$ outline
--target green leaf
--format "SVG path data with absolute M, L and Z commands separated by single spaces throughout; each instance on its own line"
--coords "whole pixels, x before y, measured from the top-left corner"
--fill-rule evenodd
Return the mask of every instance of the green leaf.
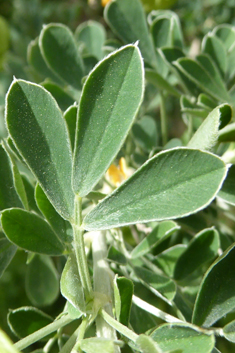
M 223 333 L 225 338 L 229 341 L 235 343 L 235 320 L 232 321 L 223 327 Z
M 11 310 L 8 315 L 8 324 L 10 327 L 12 331 L 17 337 L 21 338 L 25 337 L 34 332 L 49 324 L 53 322 L 52 318 L 40 310 L 36 308 L 32 307 L 23 307 L 13 310 Z
M 131 258 L 133 259 L 138 257 L 143 256 L 149 252 L 156 246 L 164 239 L 172 234 L 178 229 L 180 228 L 175 222 L 171 221 L 163 221 L 156 226 L 133 250 L 131 253 Z
M 107 257 L 107 259 L 113 262 L 117 263 L 121 265 L 125 265 L 127 264 L 127 260 L 124 254 L 122 253 L 113 246 L 112 245 L 109 249 Z
M 188 245 L 184 252 L 180 256 L 177 261 L 175 266 L 174 277 L 177 280 L 181 280 L 186 277 L 193 272 L 198 268 L 207 262 L 213 260 L 218 254 L 220 244 L 219 235 L 217 231 L 213 228 L 209 228 L 202 231 L 195 236 Z
M 136 341 L 136 343 L 139 347 L 143 353 L 161 353 L 162 351 L 156 342 L 150 337 L 146 335 L 142 334 L 140 335 L 139 335 Z
M 149 160 L 140 168 L 125 182 L 110 195 L 100 202 L 84 219 L 84 228 L 88 230 L 100 229 L 107 229 L 137 223 L 146 222 L 154 220 L 162 220 L 182 217 L 194 213 L 208 205 L 213 199 L 220 188 L 227 172 L 227 168 L 221 159 L 214 155 L 209 153 L 191 149 L 183 148 L 176 148 L 174 149 L 165 151 L 158 154 Z M 197 190 L 201 190 L 200 194 Z
M 21 209 L 13 208 L 12 209 L 6 210 L 2 212 L 1 219 L 2 227 L 8 239 L 15 244 L 20 247 L 26 250 L 47 255 L 62 255 L 64 248 L 62 244 L 57 237 L 47 222 L 37 215 Z
M 118 152 L 124 141 L 136 115 L 143 97 L 143 65 L 139 50 L 136 45 L 128 45 L 113 53 L 100 62 L 90 74 L 87 79 L 83 89 L 78 112 L 78 121 L 76 129 L 76 142 L 74 154 L 74 158 L 73 181 L 74 191 L 82 197 L 88 194 L 97 183 L 107 169 Z M 131 101 L 129 98 L 128 92 L 131 92 Z
M 36 70 L 37 74 L 39 74 L 42 79 L 46 78 L 50 78 L 55 82 L 61 83 L 61 81 L 50 69 L 45 62 L 45 61 L 41 53 L 39 46 L 39 38 L 34 39 L 36 40 L 31 41 L 28 47 L 27 56 L 28 61 L 31 66 Z
M 104 11 L 104 17 L 106 21 L 113 31 L 125 44 L 134 43 L 137 41 L 139 41 L 140 50 L 144 58 L 147 63 L 154 67 L 156 66 L 156 58 L 153 43 L 150 37 L 143 8 L 139 0 L 117 0 L 108 3 Z
M 219 190 L 218 196 L 230 204 L 235 205 L 235 165 L 231 165 L 228 171 L 228 173 L 220 191 Z
M 58 85 L 49 81 L 46 81 L 42 83 L 42 86 L 49 92 L 50 92 L 57 102 L 61 110 L 64 111 L 70 106 L 74 103 L 74 98 L 66 92 Z
M 47 256 L 43 255 L 35 255 L 28 265 L 26 276 L 26 291 L 27 295 L 33 304 L 37 306 L 45 306 L 50 305 L 55 302 L 59 294 L 59 280 L 57 271 L 51 258 Z
M 142 284 L 146 286 L 156 295 L 169 303 L 173 300 L 176 292 L 176 288 L 175 284 L 172 280 L 168 278 L 141 267 L 134 267 L 134 272 L 136 276 L 140 279 Z
M 134 138 L 138 145 L 145 150 L 150 151 L 155 147 L 157 146 L 158 138 L 157 124 L 153 118 L 149 116 L 144 116 L 133 125 L 132 131 L 134 135 Z
M 177 324 L 164 324 L 160 326 L 154 331 L 152 332 L 150 336 L 159 346 L 164 352 L 177 349 L 182 350 L 182 353 L 209 353 L 213 349 L 215 341 L 214 335 L 203 330 L 193 325 L 187 323 Z
M 70 223 L 62 218 L 57 212 L 48 199 L 46 195 L 38 183 L 35 189 L 35 197 L 37 205 L 39 209 L 45 217 L 48 222 L 51 226 L 54 231 L 63 243 L 64 242 L 71 242 L 72 240 L 72 236 L 70 236 L 67 232 L 71 227 Z
M 74 148 L 75 140 L 76 122 L 77 114 L 78 107 L 74 105 L 70 107 L 64 112 L 64 116 L 63 116 L 67 124 L 68 129 L 69 133 L 72 150 L 73 152 Z
M 216 65 L 219 70 L 222 77 L 225 75 L 227 68 L 227 54 L 223 43 L 217 36 L 212 33 L 208 33 L 203 39 L 202 44 L 202 52 L 209 55 Z
M 219 84 L 217 78 L 216 69 L 212 62 L 207 58 L 201 56 L 204 60 L 203 64 L 200 62 L 192 59 L 186 58 L 181 58 L 174 62 L 173 65 L 200 89 L 206 93 L 207 93 L 219 101 L 230 102 L 231 100 L 228 93 L 223 85 Z M 205 69 L 205 64 L 207 65 Z
M 83 315 L 81 311 L 77 308 L 75 308 L 68 300 L 66 303 L 66 310 L 67 310 L 70 317 L 74 319 L 78 319 L 79 318 Z
M 226 49 L 226 51 L 229 51 L 234 44 L 235 38 L 235 30 L 234 26 L 227 24 L 222 24 L 220 25 L 215 27 L 212 33 L 216 35 L 221 41 Z
M 159 15 L 155 18 L 151 24 L 150 29 L 153 39 L 156 48 L 167 47 L 174 47 L 183 48 L 183 38 L 181 30 L 180 22 L 178 16 L 174 12 L 168 11 L 160 12 L 159 11 Z
M 61 289 L 61 293 L 72 305 L 83 313 L 85 312 L 85 304 L 83 288 L 81 283 L 80 276 L 78 270 L 76 259 L 74 254 L 71 254 L 68 258 L 62 273 L 60 285 Z
M 219 131 L 219 136 L 218 138 L 219 142 L 231 142 L 235 141 L 235 123 L 232 123 L 226 126 L 226 127 Z
M 235 246 L 232 245 L 213 263 L 207 271 L 201 283 L 195 305 L 192 320 L 194 324 L 205 327 L 209 327 L 217 321 L 235 308 L 235 264 L 234 260 L 235 252 Z
M 167 92 L 167 93 L 177 97 L 180 98 L 181 94 L 180 92 L 164 78 L 158 73 L 155 71 L 151 69 L 146 69 L 145 72 L 145 77 L 147 81 L 155 86 L 161 90 L 163 90 Z
M 228 124 L 231 119 L 232 115 L 232 110 L 230 106 L 226 104 L 223 104 L 214 109 L 203 122 L 200 126 L 196 132 L 192 137 L 188 144 L 188 147 L 193 148 L 197 148 L 203 150 L 210 150 L 215 144 L 218 140 L 218 135 L 219 137 L 218 131 Z
M 82 350 L 83 351 L 87 353 L 95 353 L 100 352 L 111 353 L 115 353 L 115 346 L 114 341 L 109 339 L 96 337 L 90 337 L 92 338 L 87 338 L 82 340 L 80 346 Z
M 119 293 L 120 299 L 120 310 L 116 310 L 117 320 L 124 325 L 128 327 L 130 316 L 131 309 L 132 297 L 134 290 L 134 286 L 132 281 L 131 280 L 124 277 L 117 277 L 115 283 L 116 285 Z
M 103 53 L 103 48 L 102 50 L 106 37 L 106 33 L 104 28 L 103 25 L 98 22 L 90 20 L 86 22 L 84 22 L 78 26 L 76 30 L 74 35 L 77 42 L 82 42 L 85 48 L 84 48 L 83 52 L 84 52 L 93 56 L 99 60 L 103 58 L 104 54 Z
M 72 158 L 67 129 L 59 108 L 53 97 L 43 88 L 38 85 L 21 80 L 14 80 L 8 92 L 7 99 L 7 107 L 6 118 L 9 132 L 17 148 L 36 177 L 47 196 L 56 209 L 64 218 L 69 219 L 73 218 L 74 200 L 74 196 L 70 182 L 71 178 L 72 164 Z
M 2 350 L 2 353 L 19 353 L 19 351 L 15 348 L 13 344 L 7 335 L 0 329 L 0 346 Z
M 15 254 L 17 249 L 17 247 L 6 239 L 7 238 L 1 238 L 0 241 L 0 277 L 1 277 L 3 273 L 8 266 Z
M 0 173 L 0 210 L 2 210 L 13 207 L 22 207 L 22 204 L 15 188 L 15 184 L 13 172 L 13 164 L 11 159 L 6 151 L 2 145 L 0 143 L 0 166 L 1 164 Z
M 153 261 L 154 264 L 164 271 L 164 273 L 168 276 L 172 278 L 174 274 L 174 270 L 176 262 L 179 257 L 184 251 L 186 247 L 186 245 L 180 244 L 172 247 L 164 251 L 160 254 L 155 257 Z
M 197 104 L 202 107 L 206 109 L 212 109 L 216 108 L 216 102 L 207 95 L 203 93 L 201 93 L 198 97 Z
M 60 24 L 49 24 L 44 26 L 40 34 L 39 41 L 39 45 L 44 59 L 50 69 L 61 79 L 76 89 L 81 91 L 82 85 L 81 81 L 84 74 L 84 70 L 83 63 L 81 58 L 74 38 L 72 33 L 68 27 L 64 25 Z

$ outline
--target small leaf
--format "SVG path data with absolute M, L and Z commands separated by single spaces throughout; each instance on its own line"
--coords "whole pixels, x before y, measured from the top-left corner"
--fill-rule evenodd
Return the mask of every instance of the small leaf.
M 217 231 L 213 228 L 209 228 L 202 231 L 195 236 L 188 245 L 184 252 L 180 256 L 177 261 L 175 265 L 174 278 L 177 280 L 181 280 L 186 277 L 193 272 L 198 268 L 208 261 L 212 261 L 218 254 L 219 246 L 220 246 L 219 235 Z
M 31 41 L 28 47 L 27 56 L 27 58 L 29 63 L 40 76 L 42 76 L 42 79 L 48 78 L 52 79 L 52 81 L 60 83 L 61 81 L 50 69 L 45 62 L 45 61 L 41 53 L 39 46 L 39 38 L 34 39 L 36 40 Z
M 62 273 L 60 285 L 61 287 L 61 294 L 76 308 L 83 313 L 85 312 L 85 303 L 83 289 L 81 282 L 80 277 L 78 270 L 76 259 L 74 254 L 71 254 L 68 258 Z
M 56 270 L 53 262 L 50 257 L 43 255 L 35 255 L 28 265 L 26 276 L 26 291 L 27 295 L 33 304 L 37 306 L 45 306 L 50 305 L 55 302 L 59 294 L 59 283 L 58 274 Z
M 60 24 L 49 24 L 44 27 L 40 34 L 39 41 L 39 45 L 44 59 L 50 69 L 61 79 L 72 86 L 76 89 L 81 90 L 82 86 L 81 81 L 84 74 L 83 62 L 81 58 L 74 38 L 72 33 L 67 26 Z
M 145 72 L 145 76 L 147 81 L 155 86 L 161 90 L 163 90 L 167 92 L 167 93 L 177 97 L 180 98 L 181 94 L 180 92 L 164 78 L 158 73 L 155 71 L 151 69 L 146 69 Z
M 118 277 L 116 280 L 116 284 L 119 292 L 120 298 L 120 310 L 119 314 L 117 318 L 119 322 L 128 327 L 130 316 L 131 306 L 133 293 L 134 291 L 134 286 L 132 281 L 131 280 L 124 277 Z
M 89 338 L 87 338 L 82 340 L 80 346 L 82 350 L 83 351 L 87 353 L 95 353 L 100 352 L 111 353 L 115 353 L 115 345 L 113 341 L 105 338 L 93 337 Z
M 215 342 L 214 335 L 196 327 L 196 326 L 185 323 L 180 324 L 176 323 L 177 324 L 164 324 L 160 326 L 155 330 L 151 333 L 150 337 L 155 341 L 164 352 L 178 349 L 182 351 L 182 353 L 209 353 L 213 349 Z
M 133 259 L 138 257 L 143 256 L 149 252 L 156 246 L 164 239 L 174 233 L 179 227 L 175 222 L 171 221 L 163 221 L 156 226 L 133 250 L 131 253 L 131 258 Z
M 152 117 L 148 116 L 144 116 L 134 124 L 132 130 L 134 137 L 135 140 L 140 147 L 147 151 L 151 151 L 153 148 L 157 146 L 158 138 L 157 124 L 156 123 Z
M 107 257 L 107 259 L 113 262 L 117 263 L 121 265 L 125 265 L 127 264 L 127 260 L 125 256 L 119 251 L 114 247 L 112 245 L 109 249 Z
M 139 41 L 140 50 L 146 62 L 154 67 L 156 64 L 155 57 L 156 59 L 154 47 L 148 31 L 145 14 L 142 6 L 139 0 L 117 0 L 109 2 L 105 8 L 104 13 L 104 17 L 106 21 L 113 31 L 125 44 L 132 43 Z
M 38 183 L 35 189 L 35 197 L 37 205 L 39 209 L 45 217 L 48 222 L 51 226 L 54 231 L 63 243 L 64 242 L 70 242 L 72 241 L 72 237 L 68 235 L 67 231 L 72 228 L 71 227 L 70 223 L 62 218 L 57 212 L 48 199 L 46 195 L 41 188 Z
M 76 30 L 74 35 L 75 39 L 78 43 L 81 42 L 83 43 L 85 47 L 83 51 L 84 52 L 93 56 L 99 60 L 103 59 L 103 52 L 102 48 L 104 44 L 106 37 L 106 33 L 104 28 L 103 25 L 98 22 L 90 20 L 91 21 L 84 22 L 78 26 Z
M 74 98 L 63 90 L 60 86 L 56 84 L 49 81 L 46 81 L 42 83 L 42 86 L 49 92 L 50 92 L 57 102 L 61 110 L 64 111 L 70 106 L 74 103 Z
M 194 213 L 208 205 L 213 199 L 220 188 L 223 181 L 227 173 L 227 169 L 223 161 L 216 156 L 202 151 L 184 148 L 177 148 L 165 151 L 158 154 L 149 160 L 140 168 L 125 182 L 110 195 L 100 202 L 84 219 L 84 228 L 87 230 L 97 230 L 106 229 L 123 226 L 129 224 L 176 218 L 182 217 Z M 200 194 L 197 190 L 201 190 Z
M 16 252 L 17 248 L 15 245 L 10 242 L 9 242 L 5 237 L 0 239 L 0 277 L 1 277 L 3 273 L 8 266 L 14 256 Z
M 0 173 L 0 210 L 2 210 L 13 207 L 22 207 L 22 204 L 18 195 L 16 191 L 15 186 L 13 172 L 13 168 L 12 161 L 11 159 L 2 145 L 0 143 L 0 166 L 1 164 Z
M 228 171 L 228 173 L 220 191 L 219 190 L 218 196 L 230 204 L 235 205 L 235 165 L 231 165 Z
M 186 249 L 186 245 L 180 244 L 169 248 L 158 255 L 154 258 L 153 263 L 161 269 L 163 270 L 166 275 L 172 278 L 174 274 L 174 270 L 176 262 L 179 257 L 184 251 Z
M 234 260 L 235 252 L 235 246 L 232 245 L 213 263 L 207 271 L 202 281 L 199 289 L 197 298 L 195 303 L 192 321 L 194 324 L 205 327 L 209 327 L 217 321 L 235 308 L 235 264 Z
M 232 110 L 230 106 L 226 104 L 223 104 L 214 109 L 203 122 L 200 126 L 196 132 L 192 137 L 187 146 L 191 148 L 196 148 L 204 150 L 210 150 L 215 144 L 218 140 L 219 135 L 218 131 L 228 124 L 231 119 L 232 115 Z
M 173 300 L 176 292 L 176 288 L 175 284 L 172 280 L 168 278 L 141 267 L 134 267 L 134 272 L 136 276 L 140 279 L 142 284 L 146 286 L 151 290 L 158 296 L 169 303 Z
M 2 227 L 8 239 L 15 244 L 20 247 L 26 250 L 47 255 L 60 255 L 63 253 L 64 247 L 50 227 L 47 222 L 40 217 L 33 213 L 21 209 L 14 208 L 2 211 L 1 219 Z
M 55 100 L 45 89 L 38 85 L 21 80 L 14 80 L 7 94 L 7 108 L 6 117 L 8 129 L 15 144 L 31 170 L 35 175 L 44 191 L 56 209 L 64 218 L 69 219 L 73 218 L 74 200 L 74 196 L 71 185 L 72 157 L 66 125 L 62 117 L 61 112 Z
M 8 323 L 12 331 L 17 337 L 21 338 L 25 337 L 34 332 L 49 324 L 53 321 L 52 318 L 40 310 L 36 308 L 32 307 L 23 307 L 13 310 L 11 310 L 8 315 Z
M 208 33 L 203 39 L 202 44 L 202 52 L 208 54 L 217 66 L 222 76 L 224 76 L 226 72 L 227 68 L 227 54 L 223 43 L 217 36 L 212 33 Z
M 161 353 L 162 351 L 156 342 L 150 337 L 146 335 L 142 334 L 137 338 L 136 343 L 139 347 L 143 353 Z
M 223 331 L 224 337 L 229 341 L 235 343 L 235 320 L 232 321 L 226 325 L 224 326 Z
M 113 53 L 107 57 L 96 66 L 87 79 L 83 89 L 79 106 L 78 117 L 78 121 L 76 129 L 76 142 L 74 154 L 73 184 L 75 193 L 82 197 L 88 194 L 106 171 L 122 145 L 132 124 L 140 105 L 143 95 L 143 65 L 139 50 L 135 45 L 128 45 Z M 132 98 L 130 102 L 127 92 L 131 92 Z
M 216 80 L 216 73 L 215 66 L 214 68 L 211 61 L 210 63 L 210 67 L 205 68 L 201 63 L 195 60 L 187 58 L 181 58 L 173 63 L 176 68 L 195 84 L 203 91 L 207 93 L 219 101 L 230 102 L 231 100 L 228 93 L 223 85 L 219 84 Z M 209 64 L 209 59 L 207 59 L 207 64 Z M 213 69 L 213 75 L 211 74 Z M 210 71 L 207 70 L 210 69 Z

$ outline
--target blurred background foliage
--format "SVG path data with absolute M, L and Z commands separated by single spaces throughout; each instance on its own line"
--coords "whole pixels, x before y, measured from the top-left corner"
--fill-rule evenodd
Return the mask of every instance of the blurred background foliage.
M 101 0 L 0 0 L 0 139 L 6 136 L 6 132 L 4 124 L 4 113 L 5 95 L 12 80 L 13 76 L 34 81 L 27 60 L 27 48 L 29 43 L 38 36 L 43 25 L 51 22 L 62 23 L 66 25 L 73 31 L 83 22 L 92 19 L 102 23 L 106 29 L 108 38 L 112 38 L 113 34 L 108 27 L 103 18 L 103 9 Z M 235 0 L 196 0 L 192 1 L 184 0 L 173 1 L 157 0 L 142 0 L 146 10 L 169 8 L 178 15 L 182 26 L 186 48 L 189 52 L 194 45 L 199 49 L 202 37 L 216 26 L 225 23 L 235 25 Z M 13 261 L 3 275 L 0 282 L 0 326 L 14 341 L 15 339 L 7 324 L 6 319 L 8 308 L 12 309 L 31 304 L 25 291 L 25 278 L 27 254 L 19 250 Z M 60 296 L 51 307 L 43 307 L 43 311 L 54 317 L 63 309 L 64 299 Z M 168 109 L 174 117 L 174 127 L 177 117 L 181 114 L 178 99 L 170 97 Z M 222 339 L 220 348 L 222 352 L 231 352 L 229 343 Z M 59 273 L 61 272 L 61 264 L 55 264 Z M 172 137 L 178 137 L 175 130 Z M 146 95 L 152 95 L 151 91 L 147 91 Z M 179 136 L 183 133 L 178 131 Z

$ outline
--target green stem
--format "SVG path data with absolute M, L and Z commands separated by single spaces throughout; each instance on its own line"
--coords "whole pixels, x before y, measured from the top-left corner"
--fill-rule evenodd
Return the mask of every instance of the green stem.
M 85 250 L 84 237 L 84 232 L 82 228 L 81 227 L 82 221 L 82 217 L 81 213 L 82 209 L 81 205 L 82 199 L 76 195 L 75 200 L 75 223 L 73 226 L 73 231 L 74 241 L 73 243 L 75 251 L 78 268 L 81 281 L 83 287 L 86 300 L 88 303 L 93 297 L 93 292 L 91 282 Z
M 114 328 L 120 333 L 132 341 L 135 342 L 138 337 L 138 335 L 128 328 L 119 322 L 117 321 L 112 317 L 104 310 L 104 309 L 100 311 L 100 314 L 108 324 Z
M 46 326 L 24 338 L 19 341 L 14 345 L 18 350 L 22 350 L 46 336 L 56 331 L 60 328 L 68 324 L 74 320 L 66 314 L 59 319 Z
M 163 93 L 161 91 L 160 96 L 160 110 L 161 124 L 162 142 L 163 146 L 166 145 L 166 144 L 168 140 L 167 117 L 165 103 L 165 98 Z

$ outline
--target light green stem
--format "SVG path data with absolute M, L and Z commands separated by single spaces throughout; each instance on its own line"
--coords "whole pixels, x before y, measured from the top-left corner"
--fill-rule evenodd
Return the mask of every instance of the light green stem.
M 104 310 L 103 309 L 100 313 L 100 314 L 108 324 L 114 328 L 120 333 L 132 341 L 135 342 L 138 337 L 138 335 L 131 330 L 130 329 L 119 322 L 117 321 L 112 317 Z
M 19 341 L 14 345 L 18 350 L 22 350 L 46 336 L 53 332 L 57 331 L 60 328 L 68 324 L 74 320 L 67 315 L 64 315 L 59 319 L 46 326 L 24 338 Z
M 82 199 L 76 195 L 75 200 L 75 223 L 73 226 L 73 233 L 74 239 L 73 243 L 77 261 L 78 269 L 81 281 L 83 287 L 86 300 L 88 303 L 93 297 L 93 293 L 90 276 L 88 267 L 86 254 L 85 251 L 84 236 L 84 232 L 82 228 L 81 229 L 82 219 L 81 210 L 82 212 L 81 205 Z
M 163 146 L 165 146 L 168 140 L 168 134 L 167 121 L 167 117 L 165 103 L 165 98 L 163 93 L 161 91 L 160 96 L 160 110 L 161 124 L 162 142 Z

